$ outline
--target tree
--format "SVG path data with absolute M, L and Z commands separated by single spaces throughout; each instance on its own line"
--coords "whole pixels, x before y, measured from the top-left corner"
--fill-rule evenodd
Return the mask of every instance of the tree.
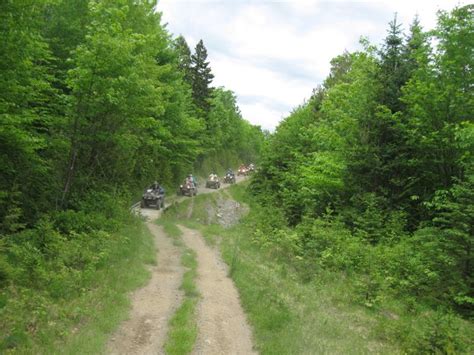
M 191 58 L 191 52 L 189 47 L 186 41 L 182 35 L 179 35 L 174 41 L 174 47 L 177 53 L 178 59 L 178 66 L 182 73 L 183 73 L 184 79 L 189 85 L 192 85 Z
M 208 85 L 210 85 L 214 76 L 211 72 L 211 69 L 207 60 L 207 51 L 202 40 L 200 40 L 195 48 L 195 53 L 191 57 L 191 75 L 192 81 L 193 99 L 196 106 L 203 114 L 207 114 L 209 112 L 210 106 L 209 100 L 211 96 L 212 88 Z
M 400 90 L 407 80 L 407 71 L 402 55 L 404 48 L 402 33 L 401 24 L 397 23 L 396 13 L 394 18 L 389 24 L 388 34 L 384 41 L 384 43 L 380 52 L 380 80 L 383 84 L 380 94 L 380 103 L 386 106 L 394 113 L 402 110 L 402 105 L 398 99 L 401 95 Z
M 51 208 L 51 198 L 49 194 L 54 185 L 54 181 L 51 177 L 51 163 L 44 157 L 45 150 L 49 149 L 48 131 L 54 119 L 54 104 L 50 99 L 56 97 L 56 93 L 52 87 L 52 79 L 49 70 L 52 59 L 49 48 L 41 32 L 43 24 L 43 13 L 48 1 L 31 1 L 22 2 L 1 2 L 0 7 L 0 86 L 0 167 L 0 234 L 5 227 L 9 233 L 14 231 L 25 222 L 31 223 L 45 210 Z M 27 205 L 30 213 L 23 215 L 22 211 Z M 33 200 L 35 204 L 29 204 Z
M 422 65 L 426 65 L 428 62 L 431 50 L 428 41 L 428 34 L 424 32 L 421 26 L 417 15 L 410 26 L 410 31 L 405 44 L 402 55 L 403 55 L 403 59 L 407 68 L 407 79 L 409 80 L 415 71 Z
M 330 73 L 324 82 L 324 88 L 328 89 L 340 82 L 344 80 L 347 76 L 347 75 L 351 68 L 353 57 L 349 52 L 345 51 L 342 55 L 337 56 L 330 61 L 331 67 Z

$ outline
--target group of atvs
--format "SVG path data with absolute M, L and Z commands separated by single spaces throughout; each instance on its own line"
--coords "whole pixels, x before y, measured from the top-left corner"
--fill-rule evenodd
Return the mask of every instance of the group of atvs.
M 248 165 L 241 164 L 238 170 L 237 175 L 241 175 L 246 176 L 254 172 L 255 172 L 255 165 L 252 163 Z
M 237 171 L 237 176 L 246 176 L 251 173 L 255 172 L 255 164 L 250 164 L 247 166 L 242 163 Z M 208 179 L 206 183 L 206 188 L 216 188 L 216 189 L 220 187 L 220 183 L 218 178 L 216 174 L 210 174 Z M 236 177 L 234 173 L 231 169 L 228 169 L 223 179 L 223 183 L 232 184 L 236 183 Z
M 144 191 L 140 205 L 143 208 L 152 207 L 157 209 L 164 208 L 165 192 L 164 188 L 155 181 L 155 182 Z M 177 194 L 183 196 L 193 196 L 197 195 L 197 191 L 198 183 L 195 177 L 190 173 L 185 179 L 182 184 L 180 184 Z M 206 181 L 206 188 L 220 189 L 221 183 L 217 174 L 211 173 Z M 247 166 L 242 164 L 237 171 L 237 175 L 241 175 L 245 176 L 255 171 L 254 163 Z M 223 183 L 232 184 L 236 183 L 236 177 L 232 169 L 228 169 L 223 179 Z

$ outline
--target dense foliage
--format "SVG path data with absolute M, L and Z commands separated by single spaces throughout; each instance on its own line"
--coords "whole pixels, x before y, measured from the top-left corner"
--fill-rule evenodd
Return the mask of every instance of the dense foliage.
M 48 304 L 74 298 L 88 288 L 96 270 L 121 258 L 109 258 L 115 249 L 126 250 L 127 239 L 119 233 L 125 223 L 129 223 L 128 209 L 133 197 L 140 193 L 145 185 L 156 179 L 169 188 L 204 161 L 214 169 L 222 168 L 222 164 L 256 159 L 263 137 L 261 129 L 246 122 L 240 114 L 233 93 L 222 88 L 211 88 L 212 75 L 203 41 L 199 42 L 193 55 L 182 36 L 174 39 L 161 23 L 161 15 L 154 10 L 154 1 L 118 0 L 95 1 L 31 0 L 20 1 L 8 0 L 0 3 L 0 176 L 0 344 L 0 348 L 16 346 L 11 334 L 35 333 L 37 326 L 34 316 L 29 323 L 14 317 L 17 307 L 36 310 Z M 36 299 L 13 296 L 37 293 Z
M 474 6 L 455 8 L 451 13 L 440 12 L 436 29 L 427 34 L 415 19 L 406 37 L 395 20 L 390 23 L 388 34 L 380 49 L 363 40 L 364 50 L 343 54 L 332 61 L 331 73 L 322 86 L 316 89 L 310 100 L 294 110 L 279 126 L 264 149 L 260 171 L 251 187 L 263 203 L 276 211 L 256 231 L 259 243 L 283 249 L 295 257 L 295 264 L 303 263 L 306 277 L 311 278 L 320 270 L 342 271 L 359 285 L 356 298 L 369 307 L 385 305 L 387 299 L 401 300 L 408 310 L 416 312 L 426 308 L 439 310 L 442 318 L 446 312 L 453 312 L 468 318 L 474 316 L 474 253 L 474 90 Z M 457 332 L 441 321 L 437 326 L 446 327 L 443 331 L 431 329 L 434 335 L 419 347 L 418 351 L 446 352 L 467 350 L 452 335 Z M 286 219 L 286 225 L 278 224 L 277 214 Z

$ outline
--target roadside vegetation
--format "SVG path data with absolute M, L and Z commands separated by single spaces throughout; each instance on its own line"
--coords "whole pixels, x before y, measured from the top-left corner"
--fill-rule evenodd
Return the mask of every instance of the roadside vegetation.
M 77 352 L 96 353 L 102 348 L 106 333 L 112 331 L 127 312 L 126 293 L 144 283 L 147 277 L 146 264 L 154 261 L 151 238 L 130 214 L 129 208 L 147 185 L 156 180 L 172 193 L 181 179 L 202 164 L 208 171 L 227 168 L 227 164 L 256 159 L 263 141 L 263 133 L 240 116 L 234 93 L 224 88 L 212 88 L 212 72 L 203 41 L 199 42 L 192 53 L 182 37 L 175 38 L 166 30 L 151 1 L 119 0 L 96 1 L 90 0 L 26 0 L 0 2 L 0 205 L 0 352 L 50 353 L 80 342 Z
M 130 291 L 145 284 L 149 277 L 146 265 L 156 263 L 152 237 L 142 222 L 129 216 L 124 218 L 124 223 L 111 222 L 91 210 L 90 214 L 62 213 L 56 216 L 56 221 L 62 221 L 60 226 L 44 222 L 34 231 L 22 232 L 10 246 L 8 268 L 15 278 L 15 283 L 2 288 L 0 295 L 0 332 L 2 336 L 0 343 L 0 353 L 101 353 L 109 335 L 127 315 L 130 304 L 128 296 Z M 70 229 L 67 235 L 60 233 L 67 225 Z
M 470 322 L 452 313 L 442 311 L 421 305 L 415 307 L 405 299 L 387 294 L 375 304 L 368 304 L 358 275 L 324 266 L 309 269 L 307 260 L 291 251 L 298 235 L 283 223 L 284 219 L 274 209 L 271 214 L 242 183 L 214 194 L 198 196 L 200 201 L 195 201 L 193 213 L 189 214 L 189 200 L 170 209 L 164 215 L 165 221 L 179 218 L 180 222 L 201 231 L 208 243 L 219 248 L 229 268 L 229 273 L 239 290 L 242 303 L 254 331 L 254 338 L 258 351 L 264 354 L 288 354 L 312 352 L 319 353 L 386 353 L 390 354 L 435 352 L 444 346 L 448 353 L 470 353 L 473 347 L 471 336 L 474 328 Z M 219 195 L 223 198 L 232 198 L 250 207 L 249 212 L 237 225 L 225 228 L 218 223 L 216 206 Z M 339 228 L 327 232 L 334 238 L 341 232 Z M 273 233 L 279 233 L 280 243 L 267 241 L 277 237 Z M 293 235 L 293 239 L 283 238 L 283 233 Z
M 342 298 L 367 309 L 378 321 L 367 330 L 376 331 L 377 337 L 396 343 L 404 353 L 473 353 L 474 261 L 474 103 L 472 95 L 474 58 L 474 5 L 468 5 L 449 12 L 440 12 L 435 30 L 425 33 L 416 18 L 404 34 L 396 18 L 390 23 L 385 40 L 379 48 L 363 39 L 363 49 L 353 53 L 346 52 L 333 59 L 330 75 L 315 91 L 311 99 L 299 107 L 280 124 L 263 151 L 259 171 L 253 180 L 250 189 L 263 209 L 259 220 L 253 224 L 253 242 L 280 263 L 290 262 L 303 282 L 313 285 L 335 277 L 335 283 L 326 285 L 340 291 Z

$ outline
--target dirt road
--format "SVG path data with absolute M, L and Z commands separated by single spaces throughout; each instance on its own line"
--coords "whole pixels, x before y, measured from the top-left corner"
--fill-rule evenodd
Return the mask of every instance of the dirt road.
M 181 250 L 173 244 L 171 240 L 167 238 L 161 227 L 149 221 L 147 225 L 155 238 L 155 245 L 158 246 L 157 253 L 158 266 L 152 268 L 150 282 L 144 287 L 136 291 L 132 296 L 132 308 L 129 319 L 124 322 L 109 342 L 107 353 L 112 354 L 160 354 L 165 342 L 168 328 L 168 321 L 180 304 L 183 296 L 182 291 L 179 290 L 184 271 L 180 262 Z
M 107 347 L 107 354 L 164 354 L 163 346 L 166 340 L 169 320 L 181 303 L 183 295 L 179 289 L 184 271 L 180 263 L 181 252 L 154 222 L 161 215 L 161 211 L 150 209 L 143 209 L 139 212 L 148 219 L 147 226 L 155 237 L 158 265 L 150 270 L 152 274 L 149 284 L 131 294 L 132 308 L 129 319 L 122 323 L 119 329 L 111 338 Z M 193 354 L 252 354 L 251 332 L 239 302 L 238 292 L 226 272 L 226 265 L 222 262 L 218 253 L 207 246 L 198 232 L 183 228 L 184 233 L 183 241 L 197 253 L 198 265 L 197 285 L 202 296 L 198 309 L 198 338 Z M 197 194 L 217 192 L 216 190 L 200 187 Z M 181 201 L 190 197 L 178 197 L 176 201 Z M 244 179 L 239 177 L 238 182 Z
M 180 226 L 183 233 L 183 239 L 187 246 L 196 252 L 198 264 L 197 275 L 197 286 L 202 298 L 198 308 L 198 335 L 193 354 L 257 354 L 252 350 L 251 331 L 240 303 L 238 292 L 232 281 L 228 276 L 227 265 L 222 261 L 218 252 L 207 245 L 199 232 Z

